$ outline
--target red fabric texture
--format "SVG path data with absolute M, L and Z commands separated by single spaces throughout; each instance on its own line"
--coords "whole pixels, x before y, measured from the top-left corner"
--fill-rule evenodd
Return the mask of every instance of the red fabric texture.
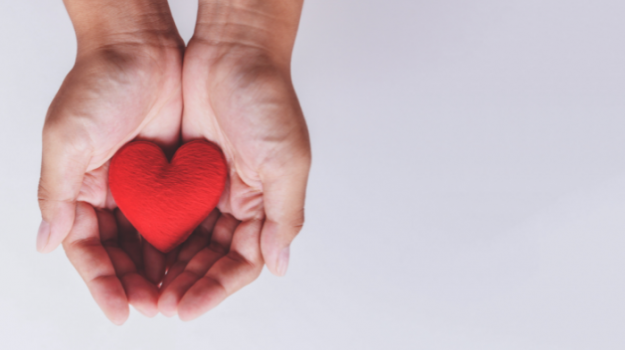
M 148 141 L 134 141 L 122 147 L 111 160 L 109 171 L 109 188 L 119 208 L 143 237 L 156 248 L 162 252 L 168 252 L 186 240 L 192 232 L 210 213 L 217 205 L 224 189 L 227 176 L 227 166 L 223 154 L 218 146 L 205 140 L 195 140 L 185 144 L 178 149 L 170 163 L 159 146 Z

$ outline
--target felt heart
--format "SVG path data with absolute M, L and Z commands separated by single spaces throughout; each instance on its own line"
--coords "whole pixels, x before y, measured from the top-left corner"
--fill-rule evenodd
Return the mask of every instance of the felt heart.
M 162 252 L 168 252 L 186 240 L 192 232 L 210 213 L 218 203 L 225 186 L 227 175 L 227 167 L 223 154 L 217 145 L 204 140 L 195 140 L 185 144 L 178 149 L 170 163 L 159 146 L 153 143 L 144 141 L 131 142 L 120 149 L 111 160 L 109 171 L 109 188 L 119 208 L 130 222 L 147 241 Z

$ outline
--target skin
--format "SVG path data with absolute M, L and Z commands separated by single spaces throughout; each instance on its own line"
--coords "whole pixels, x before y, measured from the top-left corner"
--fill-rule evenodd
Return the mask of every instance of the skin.
M 187 47 L 183 69 L 184 111 L 182 122 L 182 137 L 184 141 L 200 138 L 212 140 L 222 147 L 230 168 L 229 183 L 218 207 L 221 213 L 212 236 L 193 244 L 186 255 L 180 255 L 164 284 L 158 309 L 167 316 L 177 314 L 184 320 L 192 319 L 211 309 L 225 298 L 252 281 L 260 274 L 264 262 L 275 275 L 284 275 L 288 264 L 290 243 L 303 225 L 305 191 L 311 156 L 306 124 L 291 81 L 290 61 L 302 3 L 297 1 L 201 1 L 195 34 Z
M 42 171 L 39 189 L 39 202 L 43 218 L 37 241 L 37 250 L 48 253 L 62 243 L 68 257 L 86 283 L 95 300 L 113 324 L 122 324 L 128 317 L 130 304 L 148 317 L 161 313 L 187 320 L 198 317 L 256 278 L 265 264 L 275 275 L 284 275 L 288 264 L 290 244 L 303 225 L 304 198 L 310 162 L 310 149 L 307 128 L 290 79 L 290 59 L 301 10 L 301 1 L 253 0 L 201 1 L 195 35 L 186 49 L 177 32 L 166 1 L 138 0 L 64 0 L 77 34 L 78 52 L 75 66 L 68 75 L 51 105 L 44 125 Z M 134 139 L 154 141 L 171 156 L 181 142 L 204 137 L 221 146 L 229 164 L 230 177 L 219 206 L 180 248 L 165 256 L 145 242 L 117 208 L 106 184 L 109 160 L 121 146 Z

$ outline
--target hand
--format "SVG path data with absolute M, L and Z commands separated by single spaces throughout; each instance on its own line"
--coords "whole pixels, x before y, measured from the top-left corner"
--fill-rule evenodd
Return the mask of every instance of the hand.
M 200 13 L 195 35 L 187 47 L 183 68 L 184 110 L 182 125 L 183 142 L 203 137 L 220 145 L 229 165 L 230 177 L 218 208 L 183 246 L 176 262 L 165 277 L 158 305 L 161 312 L 168 317 L 177 314 L 183 320 L 190 320 L 208 311 L 234 292 L 253 281 L 261 272 L 264 262 L 275 275 L 285 275 L 288 263 L 290 244 L 303 225 L 305 192 L 311 157 L 308 134 L 305 121 L 290 79 L 290 56 L 302 2 L 267 1 L 260 10 L 252 11 L 248 8 L 229 8 L 217 2 L 200 2 Z M 251 26 L 244 22 L 254 12 L 268 21 L 266 29 L 258 20 Z M 276 29 L 282 42 L 275 42 L 253 37 L 258 33 L 264 33 L 264 28 L 273 39 Z M 286 13 L 265 16 L 264 10 L 271 10 L 271 5 Z M 291 18 L 290 22 L 273 21 L 276 18 Z M 278 23 L 278 28 L 269 27 Z
M 70 232 L 63 242 L 63 246 L 69 259 L 85 282 L 96 302 L 112 322 L 119 325 L 124 323 L 129 314 L 129 304 L 148 317 L 153 317 L 158 313 L 157 304 L 159 291 L 150 274 L 160 280 L 158 266 L 163 266 L 163 259 L 161 254 L 140 238 L 137 232 L 119 210 L 95 209 L 91 204 L 84 202 L 77 202 L 74 222 Z
M 138 252 L 137 241 L 127 241 L 134 233 L 122 216 L 113 219 L 114 202 L 108 189 L 107 174 L 109 160 L 122 145 L 136 138 L 154 141 L 171 153 L 178 146 L 182 109 L 181 76 L 183 44 L 176 31 L 170 14 L 164 13 L 162 21 L 153 20 L 139 21 L 122 16 L 107 16 L 107 11 L 115 13 L 134 13 L 122 7 L 134 5 L 130 10 L 137 11 L 136 1 L 116 2 L 80 1 L 66 0 L 66 5 L 76 28 L 78 40 L 78 52 L 76 64 L 65 80 L 49 109 L 43 132 L 43 153 L 42 170 L 38 197 L 43 220 L 37 237 L 37 249 L 42 252 L 51 252 L 63 241 L 67 256 L 83 278 L 94 298 L 109 319 L 119 325 L 128 318 L 128 302 L 150 317 L 157 313 L 156 301 L 158 295 L 155 284 L 161 280 L 165 267 L 164 256 L 146 243 Z M 153 16 L 164 8 L 160 7 L 145 12 Z M 153 28 L 136 28 L 137 23 L 148 23 Z

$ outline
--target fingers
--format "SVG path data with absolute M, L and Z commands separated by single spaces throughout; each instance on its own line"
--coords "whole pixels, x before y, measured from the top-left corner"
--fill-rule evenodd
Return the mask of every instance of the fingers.
M 163 279 L 160 289 L 162 291 L 166 290 L 171 283 L 183 272 L 186 266 L 187 261 L 175 261 L 172 265 L 168 270 L 166 274 Z
M 214 229 L 217 222 L 221 217 L 219 210 L 215 209 L 209 215 L 200 225 L 193 234 L 182 246 L 178 255 L 178 260 L 181 261 L 187 262 L 200 250 L 204 247 L 209 244 Z M 222 222 L 224 219 L 221 219 Z
M 154 248 L 149 242 L 142 240 L 136 230 L 121 211 L 122 210 L 116 210 L 116 217 L 119 224 L 120 240 L 120 245 L 134 263 L 138 271 L 143 272 L 149 281 L 156 285 L 160 284 L 166 269 L 166 255 Z
M 116 274 L 113 264 L 100 240 L 98 229 L 98 220 L 94 209 L 88 204 L 82 202 L 77 204 L 74 223 L 69 234 L 63 243 L 66 254 L 71 262 L 85 282 L 94 299 L 109 319 L 115 324 L 120 325 L 124 323 L 129 315 L 128 300 L 122 284 Z
M 285 275 L 288 267 L 291 243 L 302 227 L 304 222 L 304 206 L 309 167 L 309 159 L 303 159 L 299 165 L 272 175 L 263 183 L 265 214 L 266 216 L 261 235 L 261 250 L 268 269 L 275 275 L 281 276 Z
M 115 215 L 118 226 L 119 242 L 120 247 L 124 250 L 133 261 L 138 271 L 143 271 L 144 269 L 143 265 L 142 244 L 140 236 L 136 230 L 120 210 L 116 210 Z
M 170 282 L 164 283 L 160 298 L 158 304 L 159 310 L 166 316 L 170 317 L 174 316 L 177 312 L 179 302 L 196 281 L 206 274 L 213 264 L 226 254 L 230 248 L 231 241 L 236 228 L 239 223 L 236 219 L 229 215 L 225 214 L 220 216 L 214 225 L 211 241 L 203 246 L 195 246 L 183 247 L 179 255 L 181 261 L 170 271 L 176 277 Z M 206 237 L 206 229 L 211 227 L 211 217 L 209 217 L 200 228 L 199 234 L 203 233 Z M 190 250 L 194 249 L 200 249 L 192 255 Z
M 158 290 L 156 286 L 150 283 L 142 276 L 138 272 L 135 264 L 125 250 L 120 247 L 117 238 L 117 234 L 118 230 L 114 214 L 108 211 L 97 211 L 98 221 L 100 229 L 100 238 L 112 262 L 116 273 L 122 284 L 126 294 L 129 304 L 143 314 L 149 317 L 154 317 L 158 312 L 156 305 L 158 298 Z
M 220 215 L 219 210 L 215 209 L 202 223 L 181 247 L 177 255 L 177 260 L 169 268 L 162 282 L 161 290 L 165 290 L 184 270 L 188 262 L 201 250 L 209 244 L 212 232 L 216 222 Z
M 127 295 L 128 303 L 144 315 L 148 317 L 155 317 L 158 313 L 158 309 L 157 305 L 159 296 L 158 288 L 153 284 L 148 281 L 145 277 L 135 271 L 124 274 L 120 279 Z
M 146 278 L 138 273 L 134 264 L 125 251 L 118 247 L 107 246 L 106 250 L 110 257 L 114 266 L 115 271 L 121 282 L 127 297 L 128 303 L 143 314 L 149 317 L 154 317 L 158 312 L 157 306 L 158 296 L 158 288 L 153 284 L 148 282 Z
M 98 223 L 98 228 L 100 240 L 103 246 L 118 247 L 118 226 L 114 216 L 108 211 L 95 209 L 96 214 Z
M 70 231 L 74 222 L 74 217 L 76 210 L 76 200 L 80 191 L 84 175 L 87 169 L 91 155 L 89 141 L 83 137 L 72 136 L 81 133 L 70 126 L 62 126 L 52 120 L 47 120 L 43 135 L 43 148 L 42 167 L 38 193 L 39 204 L 42 216 L 42 222 L 39 229 L 37 239 L 37 250 L 44 253 L 51 252 L 63 241 Z
M 145 274 L 148 280 L 157 285 L 161 283 L 162 280 L 165 273 L 166 265 L 166 258 L 165 254 L 161 252 L 144 239 L 143 241 L 143 255 L 145 271 Z
M 178 314 L 181 320 L 186 321 L 196 318 L 213 308 L 230 295 L 257 278 L 262 270 L 263 260 L 259 245 L 260 233 L 262 222 L 258 220 L 251 220 L 240 224 L 236 228 L 229 253 L 217 261 L 202 278 L 197 281 L 183 296 L 178 306 Z

